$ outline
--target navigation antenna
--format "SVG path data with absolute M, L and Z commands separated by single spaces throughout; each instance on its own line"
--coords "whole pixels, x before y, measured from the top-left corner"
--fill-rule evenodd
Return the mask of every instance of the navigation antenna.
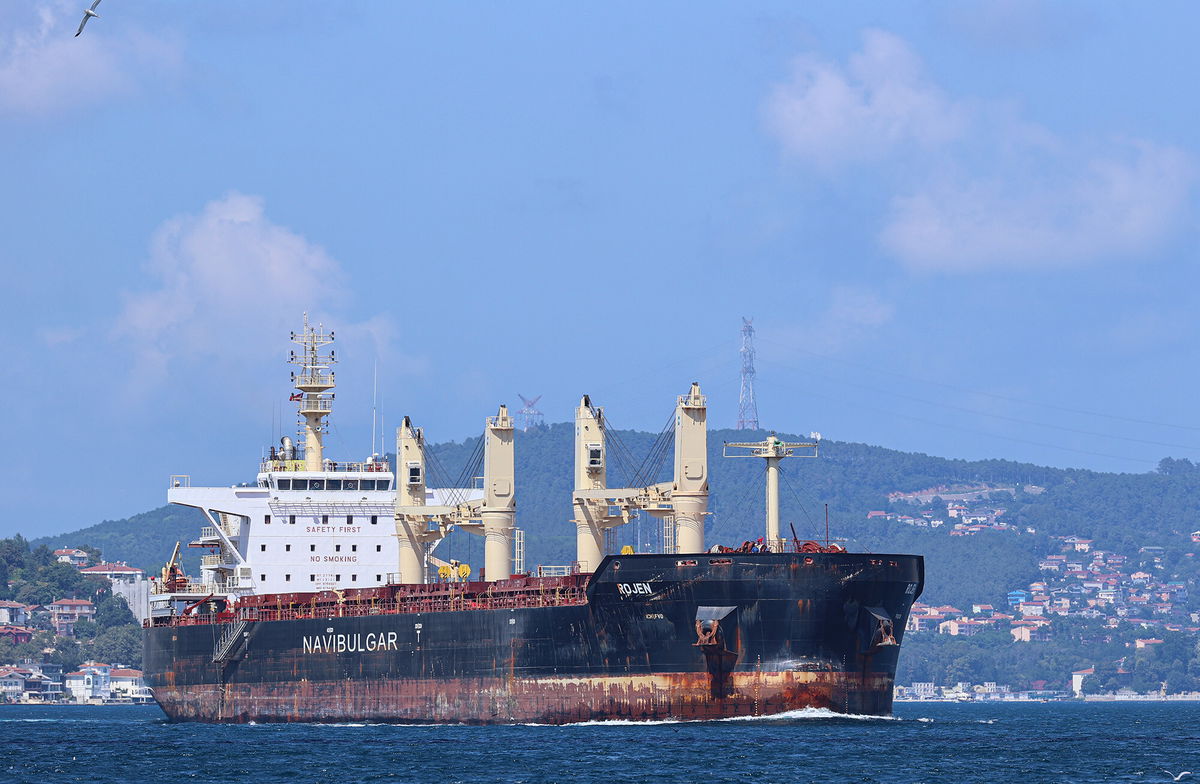
M 331 368 L 336 361 L 335 352 L 322 350 L 334 341 L 334 331 L 325 332 L 322 323 L 313 328 L 309 323 L 306 311 L 301 333 L 292 332 L 289 337 L 299 348 L 289 352 L 289 362 L 300 367 L 299 372 L 292 371 L 292 384 L 298 391 L 290 396 L 290 400 L 298 403 L 298 412 L 303 421 L 303 441 L 306 471 L 323 471 L 323 451 L 322 436 L 328 426 L 324 420 L 331 412 L 334 395 L 328 391 L 335 386 L 335 378 Z
M 755 350 L 753 344 L 753 336 L 755 331 L 752 325 L 752 318 L 748 319 L 743 316 L 742 340 L 739 352 L 741 359 L 741 383 L 739 399 L 739 412 L 736 430 L 758 430 L 759 426 L 757 408 L 754 387 L 754 380 L 756 373 L 754 366 Z
M 539 395 L 531 399 L 519 394 L 518 395 L 524 406 L 518 413 L 518 419 L 520 423 L 520 428 L 523 432 L 527 432 L 531 427 L 540 427 L 544 424 L 543 413 L 535 407 L 543 395 Z
M 781 459 L 794 456 L 814 458 L 818 456 L 819 434 L 815 433 L 811 434 L 812 442 L 783 442 L 773 432 L 768 438 L 760 442 L 738 443 L 728 442 L 724 444 L 723 457 L 755 457 L 765 459 L 767 467 L 766 498 L 766 543 L 771 552 L 783 552 L 783 541 L 780 537 L 779 514 L 779 463 Z M 807 454 L 796 454 L 797 449 L 813 450 Z

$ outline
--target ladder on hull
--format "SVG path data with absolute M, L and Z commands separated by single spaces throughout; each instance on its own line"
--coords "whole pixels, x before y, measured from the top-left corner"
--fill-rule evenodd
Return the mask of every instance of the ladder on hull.
M 248 641 L 249 634 L 247 630 L 252 622 L 246 619 L 242 619 L 231 625 L 222 633 L 215 646 L 212 659 L 214 663 L 231 660 L 241 653 Z

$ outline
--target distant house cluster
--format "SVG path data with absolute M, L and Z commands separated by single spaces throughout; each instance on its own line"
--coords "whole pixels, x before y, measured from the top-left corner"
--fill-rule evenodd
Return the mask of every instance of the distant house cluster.
M 889 502 L 925 505 L 937 499 L 946 503 L 945 515 L 931 510 L 912 514 L 894 510 L 874 510 L 867 513 L 867 519 L 880 522 L 894 522 L 920 528 L 942 529 L 952 536 L 972 536 L 984 531 L 1003 531 L 1017 533 L 1036 533 L 1036 529 L 1027 527 L 1023 529 L 1004 520 L 1006 509 L 989 501 L 991 494 L 1002 491 L 1012 493 L 1016 488 L 1009 486 L 974 485 L 963 487 L 941 486 L 908 493 L 895 492 L 888 495 Z M 1041 492 L 1042 488 L 1034 486 L 1020 488 L 1026 492 Z
M 992 682 L 977 684 L 962 682 L 943 687 L 931 682 L 917 682 L 907 686 L 895 686 L 894 698 L 901 701 L 987 702 L 1044 701 L 1050 699 L 1062 699 L 1066 697 L 1064 693 L 1046 688 L 1047 681 L 1033 681 L 1028 690 L 1012 690 L 1009 686 Z
M 1060 551 L 1048 554 L 1038 562 L 1044 578 L 1008 592 L 1001 607 L 977 603 L 967 612 L 951 605 L 936 606 L 914 603 L 906 629 L 912 632 L 931 632 L 956 636 L 971 636 L 985 630 L 1005 630 L 1018 642 L 1036 642 L 1048 639 L 1054 618 L 1072 616 L 1105 620 L 1106 625 L 1114 628 L 1122 624 L 1133 624 L 1147 630 L 1200 632 L 1200 613 L 1188 611 L 1189 592 L 1185 582 L 1164 580 L 1157 574 L 1162 571 L 1163 548 L 1149 545 L 1140 548 L 1135 562 L 1129 556 L 1096 548 L 1093 540 L 1074 535 L 1054 537 Z M 1136 647 L 1160 643 L 1151 634 Z
M 33 704 L 64 703 L 95 704 L 126 703 L 145 703 L 153 700 L 150 691 L 145 684 L 141 670 L 88 661 L 77 671 L 64 674 L 61 666 L 53 663 L 26 660 L 16 664 L 0 665 L 0 702 Z

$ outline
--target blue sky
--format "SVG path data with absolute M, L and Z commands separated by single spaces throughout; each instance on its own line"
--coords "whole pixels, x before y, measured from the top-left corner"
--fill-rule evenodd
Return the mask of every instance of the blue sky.
M 1150 471 L 1163 455 L 1199 458 L 1196 220 L 1200 146 L 1194 4 L 990 2 L 819 4 L 614 3 L 432 4 L 108 1 L 78 39 L 79 3 L 0 0 L 0 254 L 5 280 L 0 337 L 9 369 L 0 533 L 52 534 L 161 504 L 169 473 L 187 473 L 203 484 L 247 481 L 281 420 L 289 433 L 287 336 L 306 310 L 337 331 L 341 365 L 331 451 L 347 458 L 370 450 L 372 369 L 377 363 L 385 424 L 410 413 L 435 441 L 472 436 L 498 403 L 539 394 L 548 420 L 565 421 L 580 393 L 589 392 L 619 426 L 657 430 L 691 379 L 705 385 L 714 427 L 736 420 L 739 317 L 754 316 L 759 338 L 759 410 L 763 426 L 949 456 L 994 457 L 1121 471 Z

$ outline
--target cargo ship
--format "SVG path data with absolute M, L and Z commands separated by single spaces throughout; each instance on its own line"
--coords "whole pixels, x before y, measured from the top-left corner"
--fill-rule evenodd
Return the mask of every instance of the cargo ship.
M 375 453 L 359 463 L 326 459 L 322 442 L 333 403 L 333 333 L 307 322 L 292 342 L 294 400 L 303 426 L 297 445 L 285 437 L 263 457 L 254 485 L 194 488 L 186 474 L 171 477 L 168 501 L 200 510 L 208 522 L 192 545 L 204 550 L 199 578 L 186 576 L 176 550 L 155 582 L 144 632 L 144 673 L 156 701 L 172 721 L 234 722 L 563 723 L 611 720 L 699 720 L 771 716 L 809 707 L 863 715 L 890 715 L 895 671 L 909 609 L 923 589 L 923 559 L 917 555 L 852 553 L 834 543 L 783 538 L 779 526 L 778 477 L 780 460 L 796 454 L 815 456 L 819 444 L 779 440 L 724 445 L 726 455 L 764 459 L 767 479 L 765 536 L 736 547 L 704 544 L 709 485 L 706 401 L 697 383 L 676 400 L 672 480 L 620 488 L 607 487 L 608 436 L 604 413 L 585 395 L 576 409 L 573 494 L 576 558 L 571 564 L 525 569 L 523 531 L 517 527 L 513 419 L 504 406 L 486 420 L 479 456 L 482 486 L 427 487 L 428 454 L 423 432 L 406 417 L 397 431 L 395 465 Z M 615 529 L 642 515 L 661 525 L 661 552 L 612 551 Z M 439 558 L 436 549 L 454 529 L 483 537 L 483 569 L 475 576 L 469 565 Z

